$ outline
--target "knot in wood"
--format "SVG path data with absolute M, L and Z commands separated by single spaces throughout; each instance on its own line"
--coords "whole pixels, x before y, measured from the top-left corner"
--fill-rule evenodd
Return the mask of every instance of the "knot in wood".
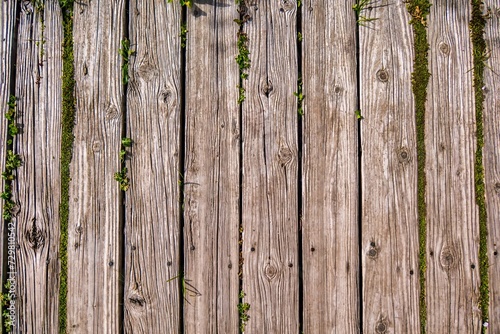
M 262 87 L 262 93 L 266 95 L 267 98 L 273 90 L 273 86 L 271 81 L 268 80 L 268 81 L 263 84 Z
M 293 157 L 291 150 L 287 147 L 280 147 L 278 154 L 278 159 L 281 166 L 282 167 L 284 167 L 292 161 Z
M 101 151 L 102 147 L 102 145 L 101 141 L 97 140 L 94 140 L 92 146 L 92 151 L 96 153 Z
M 278 267 L 271 263 L 267 263 L 264 269 L 264 273 L 265 275 L 268 279 L 270 281 L 274 279 L 278 276 Z
M 385 320 L 379 320 L 376 325 L 375 328 L 375 332 L 379 334 L 383 334 L 387 332 L 387 325 Z
M 439 49 L 442 55 L 448 56 L 450 53 L 450 47 L 447 43 L 443 42 L 442 42 L 440 43 L 439 44 Z
M 340 86 L 339 85 L 335 85 L 334 88 L 334 93 L 338 95 L 339 95 L 343 92 L 343 88 Z
M 160 103 L 162 103 L 168 106 L 175 106 L 173 105 L 175 101 L 173 92 L 169 89 L 163 89 L 159 94 L 159 99 Z
M 154 78 L 158 77 L 159 73 L 158 67 L 149 57 L 145 57 L 137 71 L 138 76 L 144 80 L 144 81 L 149 82 L 153 80 Z M 129 72 L 132 68 L 133 67 L 129 67 Z
M 114 105 L 110 105 L 107 109 L 105 113 L 105 117 L 109 122 L 109 120 L 118 119 L 120 118 L 120 113 L 118 108 Z
M 381 69 L 377 71 L 376 75 L 377 79 L 381 82 L 387 82 L 389 79 L 389 75 L 386 69 Z
M 140 295 L 137 293 L 132 293 L 128 298 L 131 304 L 141 307 L 143 307 L 145 303 L 145 299 Z
M 34 250 L 36 250 L 43 247 L 45 242 L 45 238 L 46 238 L 44 230 L 39 228 L 36 224 L 36 219 L 33 219 L 33 223 L 31 228 L 25 233 L 26 240 L 27 240 L 30 247 Z
M 294 9 L 295 7 L 294 2 L 293 2 L 290 0 L 283 0 L 281 1 L 282 9 L 285 11 L 290 11 Z
M 398 159 L 400 163 L 407 163 L 411 161 L 410 155 L 407 149 L 407 148 L 404 147 L 400 149 L 398 153 Z
M 495 183 L 495 187 L 494 189 L 497 194 L 500 195 L 500 182 L 496 182 L 498 183 Z
M 379 251 L 377 247 L 375 245 L 371 244 L 371 246 L 367 253 L 367 256 L 372 259 L 376 259 L 378 257 L 378 253 Z
M 451 269 L 455 266 L 456 262 L 455 257 L 456 259 L 456 255 L 453 248 L 448 246 L 444 246 L 442 250 L 440 256 L 440 264 L 443 268 L 447 269 Z

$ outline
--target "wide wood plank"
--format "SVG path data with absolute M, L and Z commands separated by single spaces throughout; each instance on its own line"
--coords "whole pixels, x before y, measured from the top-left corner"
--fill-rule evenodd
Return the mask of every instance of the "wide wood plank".
M 239 27 L 233 20 L 240 16 L 234 3 L 225 4 L 217 0 L 196 4 L 188 12 L 186 60 L 186 161 L 184 175 L 184 216 L 185 220 L 184 230 L 185 278 L 201 295 L 194 297 L 191 292 L 186 291 L 184 307 L 184 327 L 186 333 L 238 333 L 238 295 L 239 285 L 238 270 L 239 248 L 238 242 L 239 228 L 239 174 L 240 128 L 238 96 L 239 70 L 235 59 L 237 52 L 237 34 Z
M 250 52 L 251 66 L 248 79 L 243 82 L 246 92 L 246 99 L 243 103 L 242 125 L 243 153 L 242 213 L 243 235 L 243 289 L 246 294 L 245 302 L 250 304 L 249 319 L 246 329 L 249 333 L 297 333 L 299 328 L 298 289 L 298 186 L 297 100 L 293 93 L 297 90 L 296 1 L 279 2 L 266 0 L 252 3 L 248 8 L 249 21 L 244 25 L 244 30 L 248 35 L 248 48 Z
M 11 73 L 15 58 L 13 52 L 13 44 L 15 36 L 15 26 L 17 1 L 10 1 L 6 2 L 0 2 L 0 36 L 1 40 L 0 45 L 0 173 L 4 172 L 7 147 L 7 127 L 8 123 L 5 116 L 8 110 L 7 104 L 11 93 L 12 78 Z M 8 232 L 6 224 L 2 223 L 0 226 L 0 259 L 4 259 L 6 246 L 4 240 L 7 240 L 7 234 Z M 7 277 L 8 270 L 4 272 L 4 266 L 0 267 L 0 282 L 4 282 Z M 0 180 L 0 192 L 4 192 L 5 188 L 5 181 L 2 177 Z M 5 200 L 0 199 L 0 214 L 3 214 Z M 6 306 L 0 304 L 0 314 Z M 4 222 L 3 217 L 0 221 Z
M 380 1 L 371 9 L 361 11 L 359 20 L 360 54 L 360 93 L 361 131 L 362 158 L 361 163 L 362 201 L 362 277 L 363 295 L 362 303 L 364 332 L 419 333 L 419 287 L 417 193 L 416 125 L 411 80 L 413 57 L 413 34 L 409 23 L 410 18 L 404 2 Z M 370 22 L 363 22 L 363 17 L 377 19 Z
M 169 4 L 164 0 L 131 0 L 129 32 L 132 47 L 137 53 L 131 59 L 129 70 L 130 79 L 127 94 L 127 134 L 134 142 L 131 156 L 127 163 L 130 179 L 130 188 L 126 193 L 125 264 L 125 331 L 132 333 L 174 333 L 179 330 L 180 306 L 181 294 L 179 280 L 168 281 L 179 274 L 180 262 L 179 227 L 180 223 L 179 208 L 180 195 L 178 182 L 181 176 L 179 168 L 180 82 L 180 5 L 176 2 Z
M 427 246 L 427 332 L 432 333 L 479 333 L 481 325 L 481 316 L 478 307 L 479 281 L 478 258 L 478 247 L 479 231 L 478 212 L 475 200 L 474 166 L 476 142 L 475 135 L 475 113 L 472 74 L 472 49 L 469 31 L 470 13 L 470 1 L 458 0 L 453 2 L 445 1 L 433 2 L 428 21 L 430 79 L 426 107 L 426 162 Z
M 19 118 L 18 122 L 22 124 L 22 130 L 18 136 L 16 146 L 23 163 L 17 170 L 17 187 L 15 187 L 15 196 L 19 206 L 19 212 L 15 218 L 18 229 L 18 239 L 19 247 L 17 268 L 18 278 L 18 297 L 16 301 L 19 322 L 17 330 L 23 333 L 58 333 L 59 277 L 59 261 L 58 257 L 59 243 L 60 165 L 61 117 L 62 87 L 61 83 L 62 69 L 62 17 L 57 0 L 46 0 L 41 7 L 33 7 L 30 2 L 23 2 L 19 25 L 16 77 L 16 93 Z
M 73 160 L 71 164 L 70 203 L 68 231 L 68 281 L 67 326 L 70 331 L 76 333 L 117 333 L 122 327 L 121 319 L 122 295 L 120 267 L 124 255 L 121 250 L 123 240 L 122 217 L 120 217 L 120 190 L 113 174 L 120 170 L 119 150 L 122 133 L 123 107 L 123 89 L 120 66 L 122 61 L 119 50 L 123 32 L 125 8 L 125 1 L 99 2 L 87 0 L 76 4 L 74 14 L 74 39 L 76 118 L 74 136 Z
M 303 283 L 303 333 L 358 333 L 360 329 L 359 297 L 358 224 L 358 127 L 355 115 L 357 97 L 355 20 L 351 5 L 343 1 L 322 0 L 318 1 L 304 1 L 302 9 L 303 65 L 302 75 L 304 99 L 303 134 L 303 215 L 301 225 L 302 229 Z
M 485 33 L 485 39 L 490 58 L 486 63 L 483 91 L 485 95 L 484 108 L 484 138 L 483 159 L 485 171 L 485 181 L 486 203 L 488 222 L 488 237 L 489 277 L 490 302 L 489 307 L 489 333 L 500 333 L 500 278 L 500 228 L 499 224 L 500 218 L 500 158 L 498 149 L 500 145 L 500 96 L 500 39 L 498 33 L 500 29 L 500 9 L 498 0 L 486 0 L 484 8 L 490 8 L 489 18 L 486 22 Z

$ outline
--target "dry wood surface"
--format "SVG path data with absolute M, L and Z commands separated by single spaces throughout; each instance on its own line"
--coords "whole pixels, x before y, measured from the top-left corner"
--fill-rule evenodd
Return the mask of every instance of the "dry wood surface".
M 193 5 L 187 12 L 186 77 L 185 95 L 186 125 L 186 145 L 184 179 L 184 234 L 185 279 L 189 285 L 184 297 L 184 325 L 186 333 L 238 333 L 239 314 L 237 309 L 239 288 L 238 268 L 239 254 L 239 230 L 240 120 L 240 108 L 238 101 L 239 70 L 235 58 L 237 54 L 236 44 L 239 27 L 233 20 L 239 17 L 236 5 L 231 2 L 221 5 L 219 1 L 209 1 Z
M 22 161 L 22 166 L 17 169 L 17 185 L 13 191 L 19 210 L 15 219 L 17 224 L 19 248 L 17 262 L 17 273 L 18 297 L 16 301 L 19 321 L 18 331 L 25 333 L 57 333 L 58 314 L 59 274 L 58 252 L 59 248 L 60 156 L 62 85 L 61 87 L 62 63 L 61 45 L 63 35 L 60 9 L 56 0 L 51 0 L 46 2 L 42 11 L 27 2 L 23 2 L 19 21 L 16 75 L 16 91 L 18 120 L 23 126 L 16 140 L 16 147 Z
M 298 185 L 297 99 L 293 94 L 297 87 L 296 4 L 292 1 L 279 2 L 267 0 L 253 3 L 248 7 L 248 15 L 252 18 L 244 26 L 244 30 L 248 35 L 251 66 L 248 79 L 243 82 L 246 92 L 246 99 L 243 103 L 242 121 L 243 177 L 242 183 L 243 265 L 243 290 L 246 294 L 245 301 L 251 305 L 249 313 L 250 319 L 246 327 L 247 333 L 297 333 L 299 328 L 298 287 Z
M 74 15 L 74 39 L 76 118 L 74 132 L 75 136 L 71 172 L 68 236 L 68 330 L 73 333 L 116 333 L 122 328 L 121 318 L 122 288 L 123 277 L 120 277 L 120 268 L 123 255 L 121 249 L 122 234 L 121 199 L 120 190 L 113 176 L 120 168 L 119 152 L 124 110 L 122 101 L 124 92 L 121 76 L 121 57 L 119 53 L 120 44 L 123 34 L 125 7 L 125 1 L 102 2 L 84 1 L 76 5 Z
M 479 273 L 478 264 L 478 247 L 479 229 L 478 212 L 475 200 L 474 165 L 476 144 L 475 131 L 475 110 L 472 77 L 472 48 L 469 29 L 470 15 L 470 5 L 468 1 L 462 0 L 453 2 L 439 1 L 432 5 L 428 22 L 430 78 L 426 108 L 426 166 L 427 188 L 426 192 L 427 214 L 427 331 L 445 333 L 479 333 L 481 325 L 478 304 Z
M 129 11 L 129 32 L 131 48 L 137 52 L 131 59 L 129 70 L 130 79 L 127 91 L 127 136 L 134 140 L 127 164 L 130 180 L 130 189 L 126 192 L 125 221 L 125 290 L 124 294 L 125 316 L 124 323 L 125 331 L 131 333 L 176 333 L 180 328 L 180 308 L 182 296 L 180 289 L 181 278 L 168 281 L 179 274 L 180 262 L 180 206 L 181 196 L 178 183 L 181 177 L 179 169 L 180 129 L 180 96 L 181 92 L 180 71 L 180 17 L 181 9 L 178 3 L 170 4 L 163 0 L 131 0 Z
M 361 140 L 362 158 L 361 162 L 362 224 L 361 230 L 363 319 L 363 328 L 365 332 L 387 333 L 419 333 L 419 288 L 417 196 L 417 164 L 415 116 L 411 80 L 413 57 L 413 34 L 408 23 L 410 16 L 403 2 L 393 3 L 384 1 L 374 9 L 363 11 L 363 16 L 377 19 L 367 23 L 360 22 L 360 84 Z
M 486 203 L 488 222 L 488 239 L 489 275 L 489 290 L 490 294 L 489 313 L 489 333 L 500 333 L 500 278 L 500 230 L 500 156 L 499 152 L 500 144 L 500 41 L 499 33 L 500 29 L 500 5 L 498 1 L 488 0 L 485 4 L 485 9 L 489 8 L 490 10 L 485 29 L 485 37 L 489 59 L 486 63 L 483 91 L 485 95 L 484 108 L 484 141 L 483 158 L 485 170 L 485 181 Z
M 356 68 L 356 24 L 351 5 L 342 1 L 306 1 L 302 10 L 302 67 L 304 103 L 303 130 L 303 156 L 302 160 L 303 176 L 303 216 L 301 220 L 303 269 L 303 329 L 305 333 L 354 333 L 360 331 L 359 294 L 358 214 L 358 126 L 355 114 L 357 99 Z

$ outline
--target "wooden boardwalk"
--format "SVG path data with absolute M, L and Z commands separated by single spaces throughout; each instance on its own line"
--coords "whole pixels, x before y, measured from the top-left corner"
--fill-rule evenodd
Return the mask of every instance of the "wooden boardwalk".
M 426 1 L 256 0 L 194 0 L 188 1 L 146 0 L 80 1 L 40 0 L 0 0 L 0 167 L 2 171 L 1 278 L 3 288 L 3 333 L 10 328 L 15 333 L 399 333 L 500 333 L 500 1 L 435 0 L 429 8 Z M 68 109 L 74 119 L 69 128 L 65 122 Z M 63 157 L 72 154 L 69 166 Z

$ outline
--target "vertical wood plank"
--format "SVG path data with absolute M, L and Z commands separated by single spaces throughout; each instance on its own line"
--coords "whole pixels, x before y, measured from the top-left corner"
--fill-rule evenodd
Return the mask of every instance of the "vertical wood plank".
M 418 256 L 419 252 L 418 231 L 416 125 L 411 80 L 413 57 L 413 36 L 405 3 L 381 1 L 372 9 L 364 9 L 359 16 L 377 19 L 370 22 L 359 21 L 360 57 L 360 108 L 363 118 L 361 122 L 361 135 L 362 155 L 361 164 L 362 186 L 362 237 L 363 331 L 370 332 L 419 333 L 419 271 Z
M 483 120 L 484 128 L 484 137 L 483 160 L 485 171 L 485 181 L 486 203 L 488 222 L 488 254 L 490 266 L 489 271 L 490 296 L 489 315 L 489 333 L 500 332 L 500 279 L 500 235 L 500 227 L 498 223 L 500 219 L 500 156 L 497 151 L 500 146 L 500 97 L 500 84 L 499 80 L 500 70 L 500 39 L 498 33 L 500 29 L 500 9 L 498 1 L 492 0 L 486 0 L 485 7 L 492 9 L 486 22 L 485 31 L 485 39 L 490 58 L 485 69 L 483 91 L 485 95 Z
M 430 78 L 426 108 L 426 139 L 427 155 L 426 164 L 427 186 L 426 196 L 427 208 L 427 250 L 429 255 L 427 265 L 427 332 L 466 333 L 480 333 L 481 317 L 478 302 L 479 291 L 478 246 L 479 233 L 478 212 L 475 200 L 474 168 L 476 141 L 475 136 L 475 114 L 472 75 L 472 48 L 469 34 L 470 8 L 469 0 L 451 1 L 438 1 L 432 4 L 428 22 Z
M 17 149 L 23 163 L 17 170 L 17 184 L 15 195 L 20 208 L 16 218 L 18 230 L 18 241 L 19 245 L 17 269 L 18 279 L 18 332 L 33 333 L 38 331 L 46 333 L 58 333 L 59 262 L 58 258 L 59 240 L 60 169 L 61 111 L 62 89 L 61 83 L 62 69 L 62 18 L 58 2 L 54 0 L 47 0 L 39 7 L 35 7 L 29 2 L 23 2 L 19 24 L 18 49 L 16 80 L 17 109 L 22 130 L 18 136 Z
M 243 229 L 243 289 L 246 294 L 245 302 L 250 304 L 249 321 L 245 329 L 250 333 L 297 333 L 299 328 L 298 305 L 298 212 L 297 201 L 298 192 L 297 101 L 293 93 L 297 90 L 296 1 L 273 1 L 268 0 L 250 4 L 248 10 L 251 20 L 245 23 L 251 62 L 248 79 L 242 83 L 246 89 L 246 99 L 243 104 L 242 125 L 243 153 L 242 216 Z
M 5 172 L 5 167 L 7 147 L 7 127 L 8 123 L 6 119 L 6 115 L 8 111 L 8 103 L 11 92 L 11 86 L 13 78 L 11 76 L 12 67 L 14 63 L 13 52 L 15 37 L 15 26 L 17 1 L 9 1 L 7 2 L 0 2 L 0 36 L 1 40 L 0 47 L 0 173 Z M 7 227 L 2 216 L 0 216 L 0 249 L 0 259 L 4 259 L 6 244 L 8 233 Z M 5 272 L 3 264 L 0 268 L 0 282 L 4 282 L 7 277 L 8 267 Z M 4 192 L 5 188 L 5 180 L 0 177 L 0 192 Z M 4 200 L 0 198 L 0 215 L 3 215 L 4 204 Z M 0 314 L 6 306 L 0 304 Z M 0 333 L 3 331 L 0 328 Z
M 70 203 L 68 233 L 68 291 L 67 314 L 68 330 L 77 333 L 117 333 L 122 327 L 120 316 L 122 299 L 120 265 L 123 254 L 121 250 L 122 234 L 120 211 L 120 190 L 113 176 L 120 168 L 119 154 L 123 112 L 122 103 L 123 89 L 120 66 L 122 61 L 119 50 L 123 32 L 125 8 L 125 1 L 100 2 L 92 1 L 84 1 L 76 4 L 74 14 L 74 40 L 76 117 L 74 136 L 73 160 L 71 164 Z
M 180 300 L 179 281 L 167 281 L 179 274 L 179 206 L 180 197 L 178 181 L 180 180 L 179 166 L 180 85 L 180 7 L 179 3 L 169 4 L 163 0 L 130 0 L 129 33 L 132 47 L 136 52 L 129 67 L 130 78 L 127 94 L 127 135 L 134 141 L 130 158 L 127 162 L 130 178 L 130 188 L 126 194 L 125 287 L 125 331 L 136 333 L 174 333 L 179 330 Z
M 302 9 L 303 65 L 302 73 L 304 98 L 303 135 L 303 215 L 301 225 L 302 229 L 303 283 L 303 333 L 356 333 L 360 331 L 359 297 L 358 230 L 358 153 L 357 120 L 355 115 L 357 96 L 355 19 L 351 4 L 343 1 L 304 1 Z
M 195 297 L 186 292 L 184 307 L 184 325 L 186 333 L 238 333 L 238 296 L 239 284 L 238 271 L 239 249 L 239 172 L 240 128 L 238 96 L 239 71 L 235 59 L 237 52 L 236 44 L 239 27 L 233 20 L 239 16 L 235 5 L 214 0 L 196 4 L 188 12 L 186 59 L 186 162 L 184 180 L 185 208 L 185 221 L 184 230 L 185 278 L 202 295 Z

